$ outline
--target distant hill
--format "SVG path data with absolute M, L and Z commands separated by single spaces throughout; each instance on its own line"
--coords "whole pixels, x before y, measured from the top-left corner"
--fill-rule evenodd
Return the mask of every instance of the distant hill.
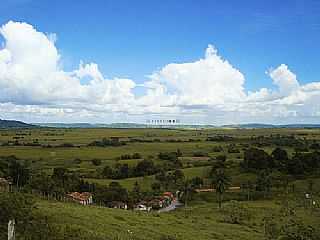
M 220 128 L 224 128 L 247 129 L 253 129 L 276 128 L 320 128 L 320 124 L 293 124 L 283 125 L 263 124 L 259 123 L 239 124 L 234 124 L 218 126 L 212 125 L 190 125 L 192 124 L 187 125 L 183 124 L 169 125 L 153 125 L 134 123 L 112 123 L 108 124 L 98 123 L 44 123 L 35 123 L 33 124 L 41 127 L 64 128 L 119 128 L 127 129 L 134 128 L 159 128 L 182 129 L 199 129 Z
M 253 123 L 251 124 L 238 124 L 224 125 L 221 127 L 226 128 L 234 128 L 247 129 L 256 128 L 254 129 L 259 128 L 275 128 L 278 126 L 270 124 L 265 124 Z
M 281 125 L 265 124 L 255 123 L 252 123 L 248 124 L 241 124 L 227 125 L 223 125 L 222 127 L 227 128 L 231 128 L 248 129 L 254 129 L 273 128 L 320 128 L 320 124 L 291 124 Z
M 0 128 L 28 128 L 32 128 L 37 126 L 29 124 L 19 121 L 11 120 L 1 120 L 0 118 Z
M 34 123 L 34 125 L 37 125 L 43 127 L 63 128 L 143 128 L 147 127 L 147 126 L 143 124 L 127 123 L 119 123 L 105 124 L 101 124 L 81 123 Z
M 43 127 L 64 128 L 116 128 L 120 129 L 141 128 L 157 128 L 188 129 L 212 128 L 216 127 L 212 125 L 182 125 L 184 124 L 176 125 L 152 125 L 136 123 L 112 123 L 108 124 L 98 123 L 93 124 L 89 123 L 35 123 L 33 124 L 39 126 Z

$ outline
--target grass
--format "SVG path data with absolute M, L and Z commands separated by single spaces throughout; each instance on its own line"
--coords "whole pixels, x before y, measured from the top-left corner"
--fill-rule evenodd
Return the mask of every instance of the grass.
M 162 237 L 176 237 L 174 239 L 204 239 L 202 240 L 211 239 L 262 239 L 262 233 L 256 226 L 252 225 L 244 226 L 227 224 L 220 222 L 221 215 L 217 209 L 215 204 L 208 204 L 197 207 L 193 207 L 186 212 L 182 209 L 174 212 L 162 214 L 150 213 L 143 213 L 96 207 L 85 207 L 70 203 L 64 203 L 41 201 L 38 205 L 39 210 L 57 224 L 66 224 L 74 226 L 89 232 L 95 232 L 98 236 L 103 237 L 118 236 L 122 239 L 128 238 L 128 230 L 133 232 L 132 239 L 165 239 Z
M 38 211 L 48 216 L 51 221 L 58 225 L 69 225 L 83 230 L 89 234 L 94 233 L 98 236 L 104 239 L 137 239 L 141 240 L 154 239 L 182 239 L 191 240 L 195 239 L 208 240 L 222 240 L 226 239 L 231 240 L 256 240 L 263 239 L 263 216 L 279 212 L 280 206 L 276 201 L 262 201 L 244 202 L 248 207 L 252 216 L 250 220 L 246 221 L 242 224 L 229 224 L 222 221 L 223 217 L 222 212 L 218 209 L 212 197 L 207 198 L 211 201 L 199 202 L 195 201 L 186 209 L 182 208 L 178 210 L 168 213 L 157 214 L 156 212 L 148 213 L 136 212 L 92 206 L 85 207 L 77 204 L 56 202 L 42 201 L 38 202 Z M 309 210 L 300 209 L 297 214 L 307 223 L 320 228 L 318 220 L 319 214 L 310 214 Z M 128 234 L 128 230 L 133 233 Z
M 97 173 L 105 166 L 111 166 L 117 163 L 126 163 L 132 166 L 137 164 L 139 160 L 116 160 L 123 154 L 139 153 L 145 158 L 152 156 L 156 163 L 162 161 L 157 158 L 158 152 L 168 152 L 180 149 L 183 154 L 181 160 L 184 165 L 183 172 L 188 179 L 198 176 L 203 178 L 207 176 L 210 169 L 210 160 L 205 157 L 194 157 L 194 152 L 201 152 L 213 157 L 223 154 L 227 155 L 228 166 L 227 173 L 232 177 L 232 186 L 239 186 L 249 180 L 254 181 L 257 175 L 250 173 L 241 173 L 239 163 L 243 157 L 243 151 L 241 143 L 249 143 L 250 137 L 268 136 L 272 134 L 289 135 L 293 134 L 298 138 L 302 138 L 320 140 L 320 129 L 206 129 L 202 130 L 152 129 L 57 129 L 43 128 L 28 130 L 0 130 L 0 143 L 17 140 L 21 143 L 29 143 L 37 140 L 41 144 L 48 144 L 55 146 L 64 143 L 71 143 L 77 146 L 72 148 L 60 147 L 49 148 L 25 146 L 0 146 L 0 156 L 14 155 L 19 158 L 28 160 L 32 169 L 50 172 L 56 167 L 64 167 L 82 174 Z M 93 233 L 103 239 L 153 239 L 157 240 L 174 239 L 199 239 L 204 240 L 219 239 L 253 239 L 263 239 L 263 216 L 268 213 L 279 211 L 279 206 L 275 200 L 246 202 L 253 216 L 251 220 L 242 225 L 229 224 L 221 222 L 221 213 L 217 208 L 214 194 L 199 194 L 194 201 L 189 204 L 187 209 L 181 209 L 173 212 L 160 214 L 154 213 L 149 214 L 129 211 L 110 209 L 93 206 L 84 207 L 76 204 L 38 200 L 38 211 L 47 216 L 57 225 L 68 225 L 84 230 L 88 240 Z M 90 182 L 106 186 L 115 181 L 130 190 L 137 181 L 143 190 L 151 190 L 151 184 L 155 181 L 154 176 L 148 176 L 118 180 L 91 178 L 85 178 Z M 105 137 L 118 137 L 126 141 L 135 138 L 142 140 L 151 140 L 158 139 L 162 142 L 130 142 L 126 145 L 118 147 L 88 147 L 87 144 L 95 140 L 100 140 Z M 204 141 L 208 136 L 227 135 L 237 138 L 233 142 L 241 153 L 227 153 L 227 146 L 232 142 L 212 142 Z M 318 216 L 308 210 L 299 209 L 299 214 L 306 222 L 319 225 L 317 221 Z M 296 191 L 302 194 L 308 190 L 309 180 L 294 180 Z M 313 176 L 313 190 L 320 193 L 320 178 L 317 176 Z M 102 161 L 101 166 L 94 166 L 91 161 L 94 157 Z M 214 145 L 224 147 L 222 152 L 213 152 Z M 234 193 L 226 193 L 225 200 L 236 198 Z M 269 146 L 262 148 L 269 153 L 277 146 Z M 191 142 L 174 142 L 171 140 L 189 140 L 187 139 L 200 140 Z M 290 155 L 294 152 L 293 148 L 286 148 Z M 80 162 L 73 161 L 80 158 Z M 133 234 L 128 233 L 129 229 Z

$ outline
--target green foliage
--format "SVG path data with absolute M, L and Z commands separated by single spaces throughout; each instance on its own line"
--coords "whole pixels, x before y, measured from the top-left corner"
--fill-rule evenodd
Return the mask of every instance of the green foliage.
M 265 171 L 261 171 L 260 173 L 259 171 L 258 177 L 256 183 L 256 190 L 259 191 L 263 192 L 264 196 L 265 199 L 269 193 L 270 193 L 272 185 L 272 177 L 270 173 L 271 172 Z
M 139 153 L 133 153 L 132 155 L 130 154 L 125 154 L 121 155 L 119 159 L 123 160 L 134 159 L 141 159 L 142 157 L 143 156 Z
M 30 177 L 30 171 L 29 167 L 26 162 L 19 159 L 13 155 L 12 156 L 4 157 L 0 157 L 0 176 L 8 178 L 10 178 L 15 186 L 17 187 L 21 187 L 25 185 L 28 181 Z
M 115 201 L 127 202 L 128 200 L 128 193 L 126 189 L 122 187 L 119 183 L 115 182 L 111 182 L 108 187 L 105 187 L 97 186 L 94 193 L 94 202 L 98 204 L 101 204 L 107 206 L 112 202 Z
M 217 169 L 212 176 L 212 182 L 215 188 L 218 198 L 219 208 L 221 208 L 222 200 L 223 202 L 223 195 L 227 189 L 230 185 L 231 181 L 230 177 L 226 174 L 224 169 L 222 168 L 218 169 Z
M 305 175 L 309 173 L 309 174 L 315 172 L 320 169 L 320 152 L 315 151 L 317 152 L 307 153 L 295 153 L 291 160 L 288 164 L 287 170 L 290 174 L 297 175 Z
M 244 204 L 237 201 L 231 201 L 223 205 L 222 209 L 223 219 L 222 221 L 227 223 L 236 224 L 242 224 L 246 221 L 250 220 L 251 215 L 247 206 Z
M 32 213 L 34 206 L 34 202 L 31 196 L 18 193 L 0 193 L 0 212 L 1 216 L 0 221 L 0 239 L 5 239 L 5 233 L 7 232 L 7 228 L 9 220 L 15 220 L 17 228 L 19 229 L 18 233 L 24 232 L 32 217 Z
M 101 159 L 94 159 L 93 158 L 92 163 L 94 166 L 97 166 L 101 165 L 102 162 Z
M 272 158 L 271 157 L 268 153 L 261 149 L 255 148 L 250 148 L 244 151 L 244 159 L 240 166 L 246 170 L 254 170 L 254 171 L 258 170 L 262 170 L 275 167 L 274 166 L 274 163 Z

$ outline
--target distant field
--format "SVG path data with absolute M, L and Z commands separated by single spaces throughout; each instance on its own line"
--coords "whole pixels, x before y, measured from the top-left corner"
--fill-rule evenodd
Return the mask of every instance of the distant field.
M 250 146 L 250 139 L 255 137 L 286 136 L 294 136 L 298 139 L 320 140 L 320 129 L 212 129 L 194 130 L 172 129 L 108 129 L 104 128 L 98 129 L 71 129 L 37 128 L 38 129 L 18 130 L 0 130 L 0 152 L 0 156 L 5 156 L 14 155 L 21 159 L 28 160 L 29 164 L 32 169 L 43 170 L 50 173 L 55 167 L 64 167 L 70 170 L 78 172 L 83 175 L 94 174 L 100 171 L 106 165 L 112 166 L 118 163 L 126 163 L 130 166 L 135 166 L 139 160 L 117 160 L 121 155 L 126 154 L 140 153 L 143 158 L 152 158 L 156 163 L 160 161 L 157 156 L 161 152 L 170 152 L 179 150 L 184 154 L 180 159 L 183 164 L 183 170 L 187 178 L 191 178 L 196 176 L 205 177 L 209 170 L 210 163 L 209 159 L 218 155 L 227 155 L 227 161 L 239 162 L 243 157 L 243 153 L 244 145 Z M 127 145 L 115 147 L 91 147 L 87 146 L 90 142 L 113 137 L 118 137 L 121 141 L 125 141 Z M 119 180 L 120 183 L 130 189 L 137 180 L 144 188 L 149 188 L 153 180 L 153 176 L 134 178 Z M 252 177 L 244 174 L 240 174 L 239 171 L 234 169 L 231 173 L 233 176 L 233 184 L 238 185 L 243 181 Z M 207 138 L 213 137 L 224 136 L 232 137 L 233 141 L 206 141 Z M 89 177 L 89 181 L 106 185 L 111 182 L 111 179 L 102 179 Z M 8 142 L 13 143 L 17 141 L 20 145 L 35 143 L 41 146 L 7 146 L 4 144 Z M 231 144 L 240 151 L 237 153 L 229 153 L 228 148 Z M 270 154 L 276 145 L 261 147 Z M 98 166 L 93 165 L 91 159 L 100 159 L 102 163 Z M 294 148 L 284 147 L 290 155 L 294 152 Z M 208 156 L 206 157 L 195 157 L 194 155 L 199 152 Z M 67 143 L 75 146 L 73 147 L 62 147 L 58 145 Z M 213 149 L 217 147 L 221 147 L 223 151 L 217 152 Z M 53 146 L 51 148 L 43 147 L 47 145 Z M 80 158 L 80 162 L 74 161 Z

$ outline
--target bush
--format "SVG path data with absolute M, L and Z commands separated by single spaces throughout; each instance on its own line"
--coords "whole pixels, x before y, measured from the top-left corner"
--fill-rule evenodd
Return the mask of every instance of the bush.
M 102 163 L 100 159 L 93 159 L 92 162 L 93 165 L 98 166 L 102 164 L 100 163 Z
M 193 155 L 195 157 L 207 157 L 208 155 L 208 154 L 203 152 L 197 151 L 198 152 L 194 152 Z
M 73 164 L 79 164 L 83 161 L 81 159 L 77 158 L 76 159 L 75 158 L 73 162 L 75 163 Z
M 245 205 L 240 203 L 237 201 L 231 200 L 233 201 L 231 201 L 223 206 L 222 210 L 223 214 L 223 222 L 234 224 L 240 224 L 250 219 L 250 214 L 248 209 Z
M 224 149 L 220 146 L 214 146 L 212 149 L 213 152 L 222 152 L 223 150 Z

